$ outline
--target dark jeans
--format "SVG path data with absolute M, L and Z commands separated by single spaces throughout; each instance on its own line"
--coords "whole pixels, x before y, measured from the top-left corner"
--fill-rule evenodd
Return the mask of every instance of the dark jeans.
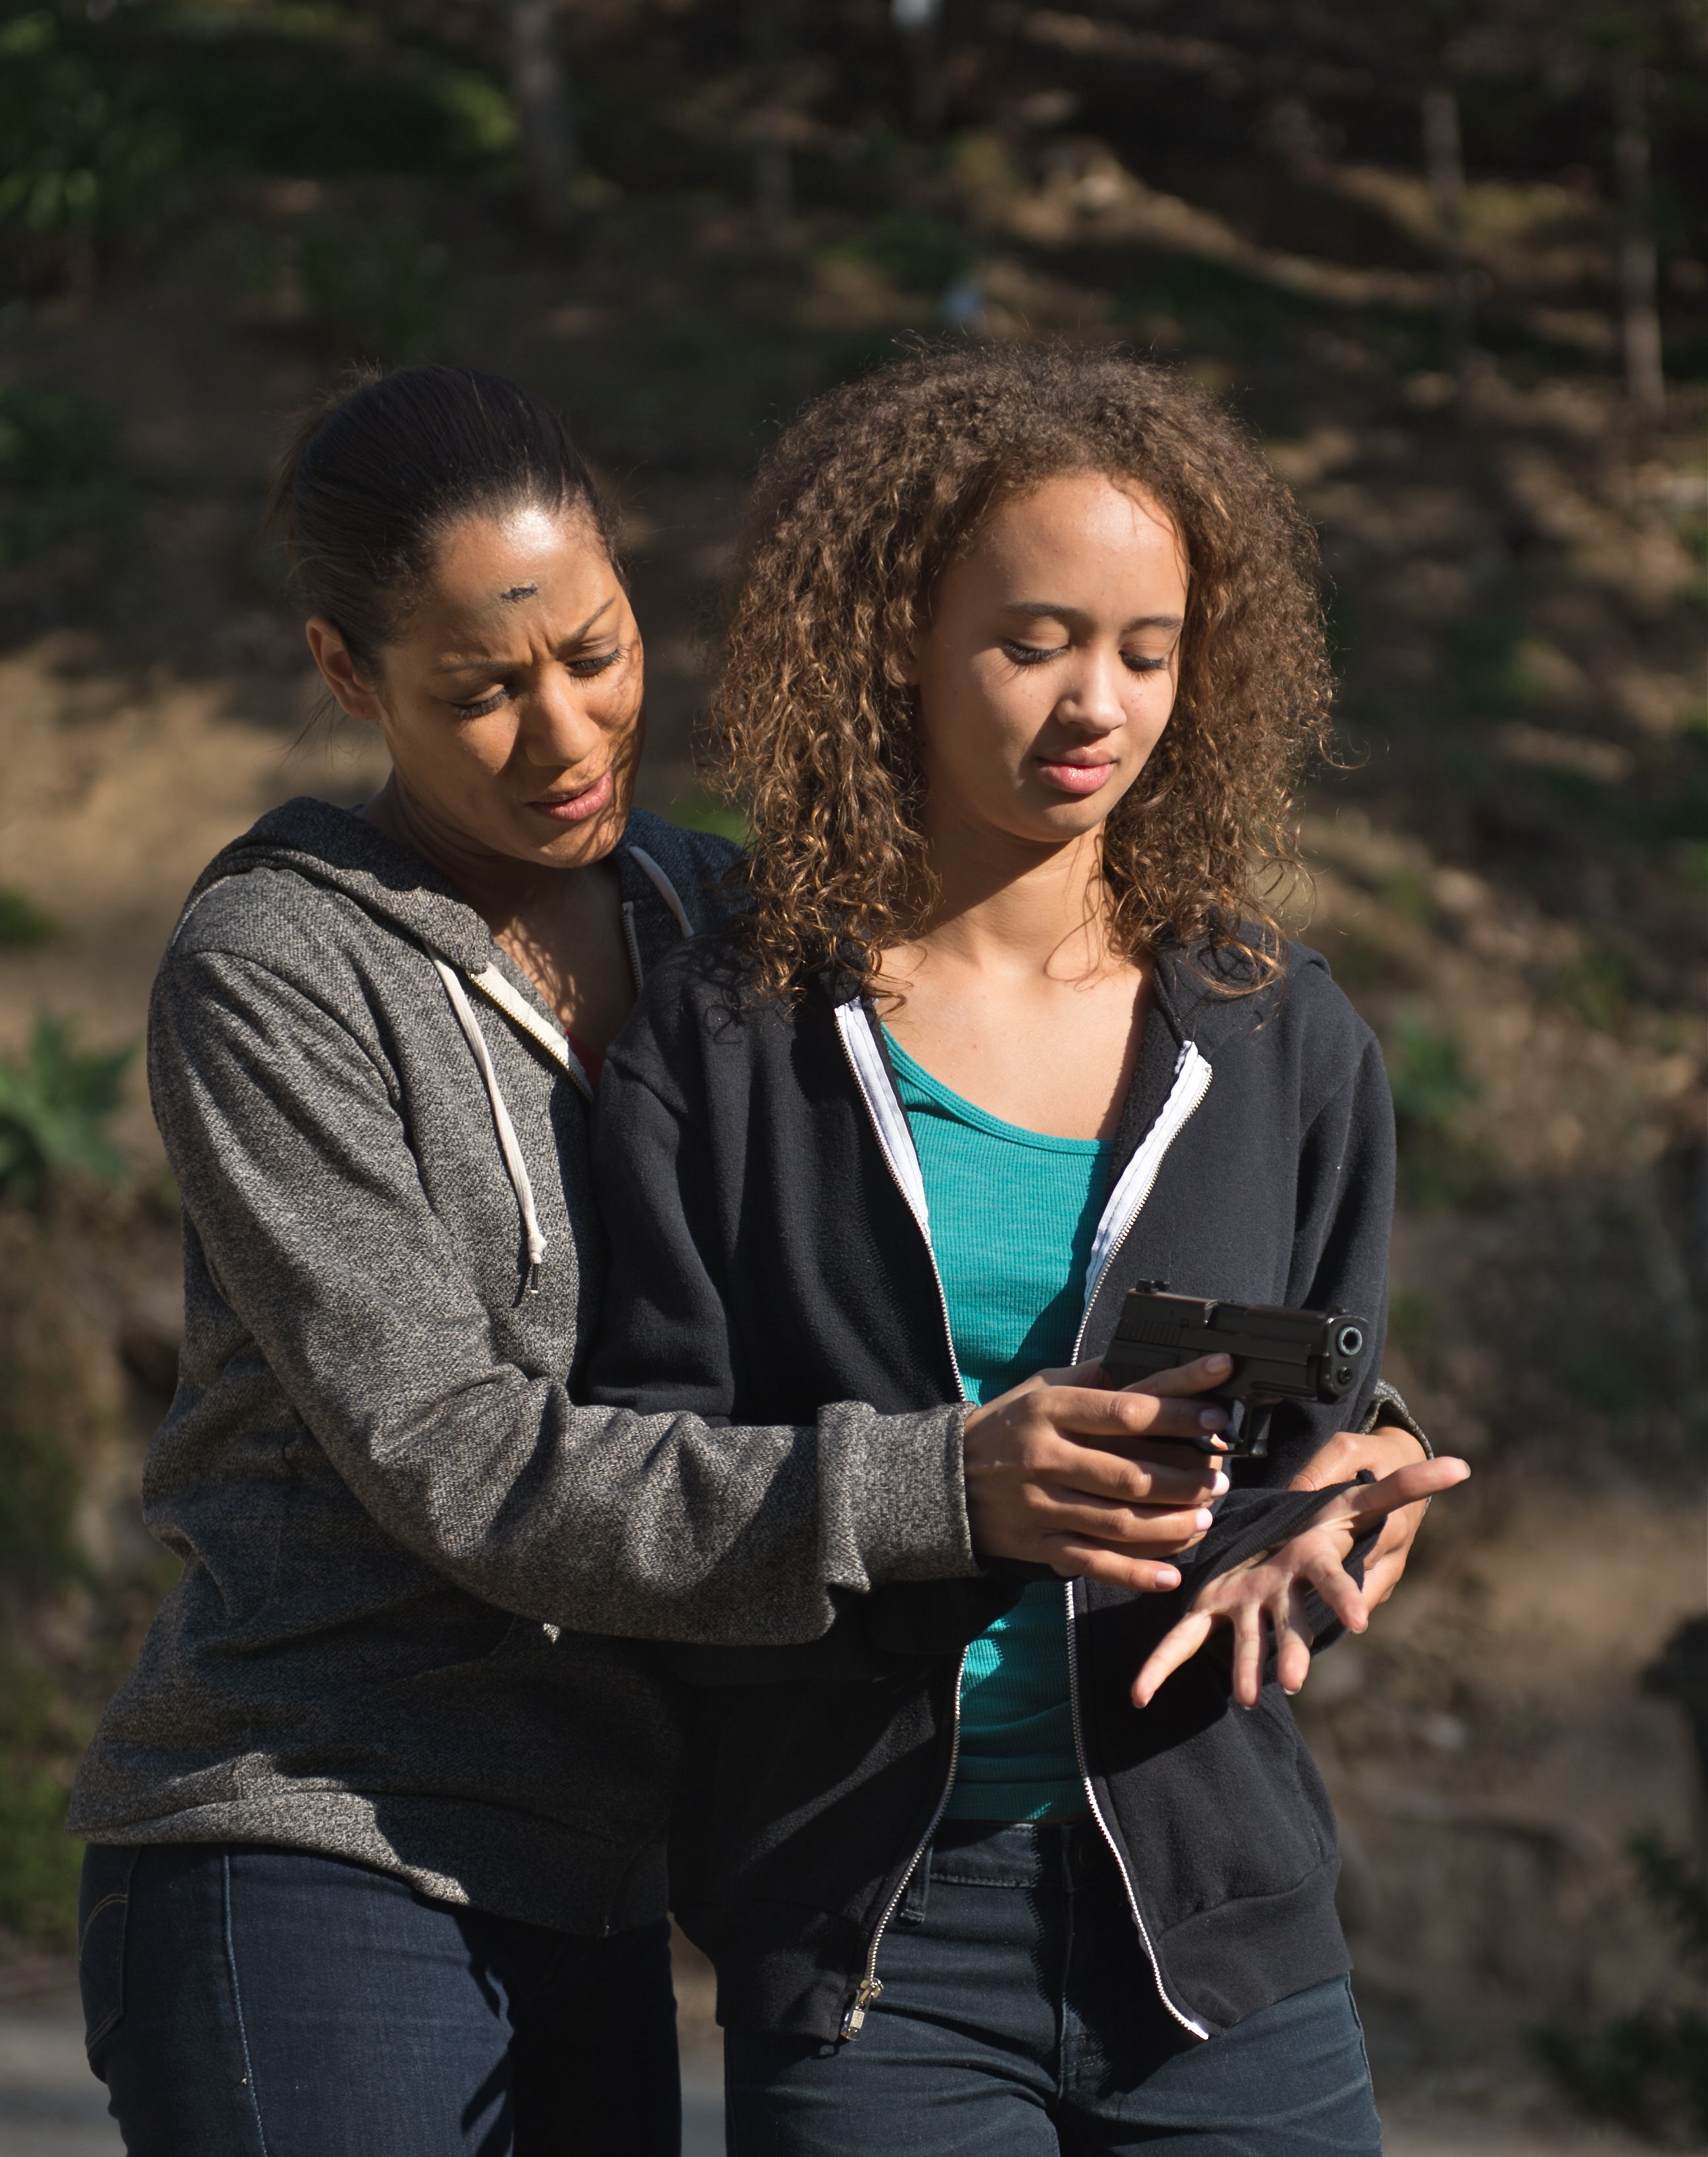
M 1360 2025 L 1344 1978 L 1294 1995 L 1206 2042 L 1183 2031 L 1161 2006 L 1113 1861 L 1093 1824 L 1001 1825 L 950 1821 L 882 1945 L 877 1972 L 884 1988 L 857 2040 L 838 2045 L 730 2032 L 725 2042 L 729 2157 L 872 2157 L 872 2153 L 929 2152 L 932 2157 L 1118 2157 L 1118 2153 L 1176 2148 L 1203 2157 L 1376 2157 L 1381 2146 Z
M 604 1939 L 587 1938 L 434 1902 L 383 1872 L 310 1854 L 244 1844 L 89 1847 L 83 1872 L 80 1967 L 90 2059 L 132 2157 L 677 2157 L 680 2107 L 667 1927 L 661 1923 Z

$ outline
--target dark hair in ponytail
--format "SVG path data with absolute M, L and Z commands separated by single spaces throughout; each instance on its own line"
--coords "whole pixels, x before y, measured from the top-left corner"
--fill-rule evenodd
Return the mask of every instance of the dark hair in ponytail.
M 381 646 L 394 640 L 431 575 L 435 555 L 448 528 L 468 515 L 502 515 L 529 507 L 584 517 L 615 564 L 611 517 L 586 464 L 554 411 L 513 382 L 466 368 L 424 364 L 388 373 L 362 369 L 300 424 L 276 467 L 267 525 L 281 535 L 307 607 L 335 624 L 355 660 L 373 668 Z

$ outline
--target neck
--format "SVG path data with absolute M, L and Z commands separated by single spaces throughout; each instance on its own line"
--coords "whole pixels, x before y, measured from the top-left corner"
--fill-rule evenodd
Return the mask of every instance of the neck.
M 966 821 L 953 807 L 929 805 L 925 832 L 937 888 L 929 915 L 913 945 L 918 951 L 995 972 L 1082 978 L 1104 971 L 1109 963 L 1105 905 L 1100 881 L 1101 834 L 1095 831 L 1059 843 L 1042 845 Z
M 359 812 L 364 820 L 421 857 L 472 904 L 497 938 L 521 922 L 543 900 L 560 896 L 567 871 L 496 853 L 449 824 L 410 791 L 394 769 L 383 788 Z

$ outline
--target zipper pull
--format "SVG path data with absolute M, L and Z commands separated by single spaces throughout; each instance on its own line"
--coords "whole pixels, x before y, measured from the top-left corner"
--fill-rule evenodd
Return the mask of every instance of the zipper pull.
M 857 1985 L 854 2000 L 845 2015 L 841 2026 L 841 2035 L 844 2039 L 851 2041 L 858 2036 L 863 2026 L 868 2008 L 881 1995 L 883 1990 L 882 1982 L 874 1978 L 862 1979 Z

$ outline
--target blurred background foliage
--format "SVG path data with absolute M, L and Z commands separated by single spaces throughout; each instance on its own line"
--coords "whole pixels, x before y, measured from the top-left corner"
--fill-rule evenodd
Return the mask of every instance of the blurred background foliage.
M 921 335 L 1127 340 L 1231 397 L 1320 530 L 1340 687 L 1335 762 L 1303 801 L 1310 881 L 1284 898 L 1383 1042 L 1402 1147 L 1389 1371 L 1479 1473 L 1435 1514 L 1407 1593 L 1301 1704 L 1349 1834 L 1345 1907 L 1379 2071 L 1480 2103 L 1546 2061 L 1580 2105 L 1682 2134 L 1692 2116 L 1700 1969 L 1677 1967 L 1618 1854 L 1633 1831 L 1689 1839 L 1690 1765 L 1636 1676 L 1699 1584 L 1708 1151 L 1702 1012 L 1708 981 L 1708 0 L 952 0 L 898 18 L 876 0 L 0 0 L 0 1942 L 65 1943 L 75 1864 L 57 1827 L 75 1756 L 172 1572 L 140 1526 L 137 1464 L 176 1381 L 175 1205 L 126 1054 L 179 898 L 219 842 L 290 791 L 359 800 L 373 776 L 360 743 L 313 780 L 290 762 L 308 709 L 299 627 L 259 514 L 282 424 L 352 362 L 442 358 L 512 373 L 558 400 L 621 502 L 649 661 L 648 806 L 738 837 L 741 813 L 700 790 L 690 745 L 746 475 L 802 399 Z M 1547 1601 L 1568 1572 L 1594 1637 Z

